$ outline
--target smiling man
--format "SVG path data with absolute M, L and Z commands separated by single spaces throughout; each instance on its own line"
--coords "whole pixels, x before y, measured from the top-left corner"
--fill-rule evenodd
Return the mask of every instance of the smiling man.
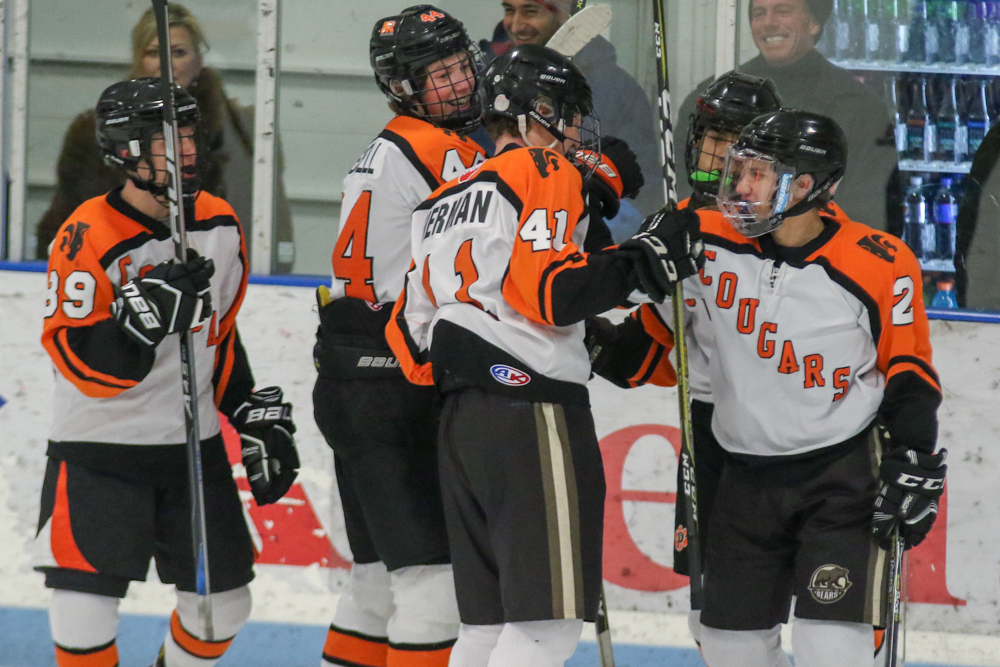
M 749 7 L 750 29 L 759 55 L 739 67 L 739 72 L 772 79 L 787 106 L 819 113 L 832 118 L 844 129 L 848 140 L 853 168 L 840 185 L 836 199 L 848 214 L 861 217 L 877 228 L 886 229 L 886 186 L 893 174 L 897 158 L 891 141 L 880 141 L 889 130 L 889 118 L 880 96 L 854 78 L 849 72 L 831 63 L 814 48 L 831 13 L 832 0 L 751 0 Z M 676 136 L 686 136 L 698 93 L 710 85 L 711 79 L 698 84 L 681 106 Z M 690 187 L 682 177 L 678 188 L 683 196 L 689 193 Z

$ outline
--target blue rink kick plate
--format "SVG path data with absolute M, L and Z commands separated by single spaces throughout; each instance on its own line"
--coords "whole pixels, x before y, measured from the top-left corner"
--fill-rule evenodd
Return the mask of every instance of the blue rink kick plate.
M 220 663 L 220 667 L 272 667 L 315 667 L 319 662 L 327 628 L 320 626 L 251 622 L 241 631 Z M 46 610 L 0 607 L 0 667 L 55 667 L 55 663 Z M 167 618 L 138 615 L 123 615 L 119 626 L 118 643 L 121 667 L 148 667 L 153 661 L 170 623 Z M 654 646 L 615 645 L 615 667 L 704 667 L 697 650 Z M 599 667 L 600 662 L 596 644 L 586 640 L 567 663 L 567 667 Z M 907 662 L 912 667 L 949 667 L 945 665 Z

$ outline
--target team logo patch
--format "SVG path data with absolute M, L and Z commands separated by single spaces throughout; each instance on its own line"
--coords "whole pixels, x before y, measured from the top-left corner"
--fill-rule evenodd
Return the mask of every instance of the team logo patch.
M 543 148 L 535 148 L 529 148 L 529 152 L 532 157 L 536 167 L 543 178 L 547 177 L 551 171 L 556 171 L 560 168 L 556 154 Z
M 62 239 L 60 245 L 60 251 L 65 252 L 67 257 L 70 261 L 74 261 L 78 253 L 83 248 L 83 238 L 86 231 L 90 228 L 89 224 L 82 222 L 70 223 L 65 227 Z
M 880 258 L 890 263 L 894 263 L 897 246 L 888 240 L 881 234 L 876 233 L 865 237 L 858 241 L 858 245 L 868 251 Z
M 688 547 L 688 541 L 687 530 L 685 526 L 678 526 L 675 531 L 674 540 L 674 547 L 676 552 L 682 552 Z
M 830 604 L 840 601 L 845 595 L 853 583 L 849 580 L 849 570 L 834 564 L 826 564 L 816 569 L 811 578 L 808 588 L 813 598 L 823 604 Z
M 384 22 L 380 30 L 380 34 L 385 35 L 389 35 L 394 34 L 395 30 L 396 22 L 391 20 Z
M 531 380 L 530 376 L 526 373 L 513 367 L 501 364 L 495 364 L 490 369 L 491 375 L 502 384 L 510 386 L 522 386 L 528 384 Z

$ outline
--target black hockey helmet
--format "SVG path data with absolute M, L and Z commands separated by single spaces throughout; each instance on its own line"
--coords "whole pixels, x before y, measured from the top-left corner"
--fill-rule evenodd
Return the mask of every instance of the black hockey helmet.
M 370 60 L 378 87 L 394 104 L 399 112 L 422 118 L 438 126 L 460 132 L 471 131 L 479 124 L 482 112 L 482 97 L 479 79 L 485 66 L 480 50 L 470 39 L 461 21 L 431 5 L 418 5 L 406 9 L 400 14 L 380 19 L 375 23 L 370 42 Z M 443 112 L 440 104 L 423 101 L 426 80 L 436 72 L 447 73 L 447 83 L 438 87 L 438 91 L 451 89 L 443 98 L 454 100 L 455 111 Z M 456 53 L 465 57 L 472 80 L 461 77 L 455 78 L 458 72 L 448 72 L 445 65 L 436 66 L 434 72 L 428 69 Z
M 722 212 L 740 233 L 748 237 L 758 236 L 776 229 L 787 217 L 799 215 L 811 208 L 822 208 L 832 201 L 837 187 L 845 172 L 848 153 L 847 140 L 841 127 L 829 117 L 797 109 L 781 109 L 755 118 L 742 132 L 737 142 L 729 149 L 717 199 Z M 811 175 L 812 183 L 805 192 L 795 192 L 801 175 Z M 789 205 L 795 196 L 802 196 L 798 202 Z
M 744 127 L 759 115 L 781 108 L 781 99 L 772 80 L 737 72 L 730 72 L 718 78 L 697 98 L 695 110 L 691 115 L 685 154 L 685 160 L 689 183 L 695 191 L 704 196 L 713 197 L 718 193 L 718 182 L 721 168 L 724 162 L 726 144 L 717 152 L 703 145 L 704 136 L 709 132 L 724 136 L 729 135 L 734 139 L 739 136 Z M 698 169 L 704 155 L 712 160 L 714 168 Z
M 138 187 L 161 197 L 167 194 L 167 185 L 158 183 L 152 159 L 152 138 L 163 133 L 163 98 L 160 78 L 146 77 L 113 84 L 103 91 L 96 107 L 96 139 L 106 165 L 122 169 Z M 197 127 L 201 117 L 195 98 L 183 88 L 174 84 L 175 112 L 179 127 Z M 199 191 L 201 170 L 197 167 L 193 170 L 185 170 L 185 176 L 182 180 L 182 194 L 186 197 L 195 195 Z M 138 170 L 143 161 L 152 174 L 148 180 L 139 179 Z M 199 150 L 198 165 L 202 164 L 203 158 Z M 196 145 L 200 142 L 197 130 L 195 136 Z
M 569 58 L 547 47 L 531 44 L 522 44 L 514 47 L 493 61 L 484 76 L 486 95 L 485 121 L 496 116 L 507 117 L 517 122 L 521 137 L 526 140 L 528 119 L 542 126 L 559 141 L 567 141 L 566 133 L 572 126 L 577 129 L 579 147 L 599 151 L 599 123 L 594 112 L 591 88 L 584 75 Z

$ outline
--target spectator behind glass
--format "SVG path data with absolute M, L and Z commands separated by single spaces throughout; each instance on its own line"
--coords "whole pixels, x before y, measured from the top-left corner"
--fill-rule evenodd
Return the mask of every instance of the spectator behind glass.
M 886 229 L 887 185 L 895 181 L 896 158 L 890 121 L 883 99 L 858 81 L 847 71 L 832 64 L 814 48 L 831 13 L 832 0 L 751 0 L 749 4 L 750 24 L 753 40 L 760 54 L 738 68 L 739 72 L 772 79 L 786 107 L 811 111 L 833 118 L 845 132 L 848 140 L 850 166 L 836 193 L 836 200 L 848 215 L 878 229 Z M 681 105 L 675 136 L 686 137 L 698 93 L 706 88 L 714 79 L 707 79 L 695 87 Z M 678 188 L 681 198 L 690 194 L 691 189 L 686 177 L 680 177 Z
M 635 153 L 646 183 L 634 202 L 622 200 L 619 215 L 606 221 L 615 241 L 620 242 L 635 234 L 645 215 L 653 214 L 662 204 L 661 169 L 654 111 L 644 91 L 635 79 L 616 64 L 616 48 L 602 36 L 598 36 L 573 57 L 573 61 L 585 75 L 592 89 L 594 109 L 600 122 L 601 135 L 623 139 Z M 513 45 L 530 43 L 544 45 L 569 17 L 570 0 L 503 0 L 504 18 L 496 27 L 492 42 L 482 40 L 481 47 L 488 61 L 504 53 Z M 473 136 L 479 141 L 481 132 Z
M 170 37 L 175 82 L 189 91 L 198 101 L 207 160 L 203 190 L 227 200 L 234 209 L 243 226 L 248 247 L 248 256 L 252 256 L 252 187 L 254 110 L 252 106 L 241 106 L 226 96 L 221 78 L 213 69 L 203 66 L 203 55 L 209 47 L 198 21 L 184 6 L 172 2 L 169 6 Z M 66 132 L 58 161 L 56 190 L 49 207 L 38 223 L 36 258 L 47 259 L 49 246 L 62 223 L 85 201 L 123 185 L 124 177 L 121 171 L 104 164 L 95 139 L 96 116 L 93 109 L 88 109 L 75 118 Z M 128 79 L 160 74 L 157 30 L 153 10 L 148 8 L 132 31 L 132 63 Z M 283 160 L 279 150 L 276 189 L 274 244 L 277 249 L 275 271 L 279 273 L 291 272 L 294 256 L 291 216 L 283 182 Z

